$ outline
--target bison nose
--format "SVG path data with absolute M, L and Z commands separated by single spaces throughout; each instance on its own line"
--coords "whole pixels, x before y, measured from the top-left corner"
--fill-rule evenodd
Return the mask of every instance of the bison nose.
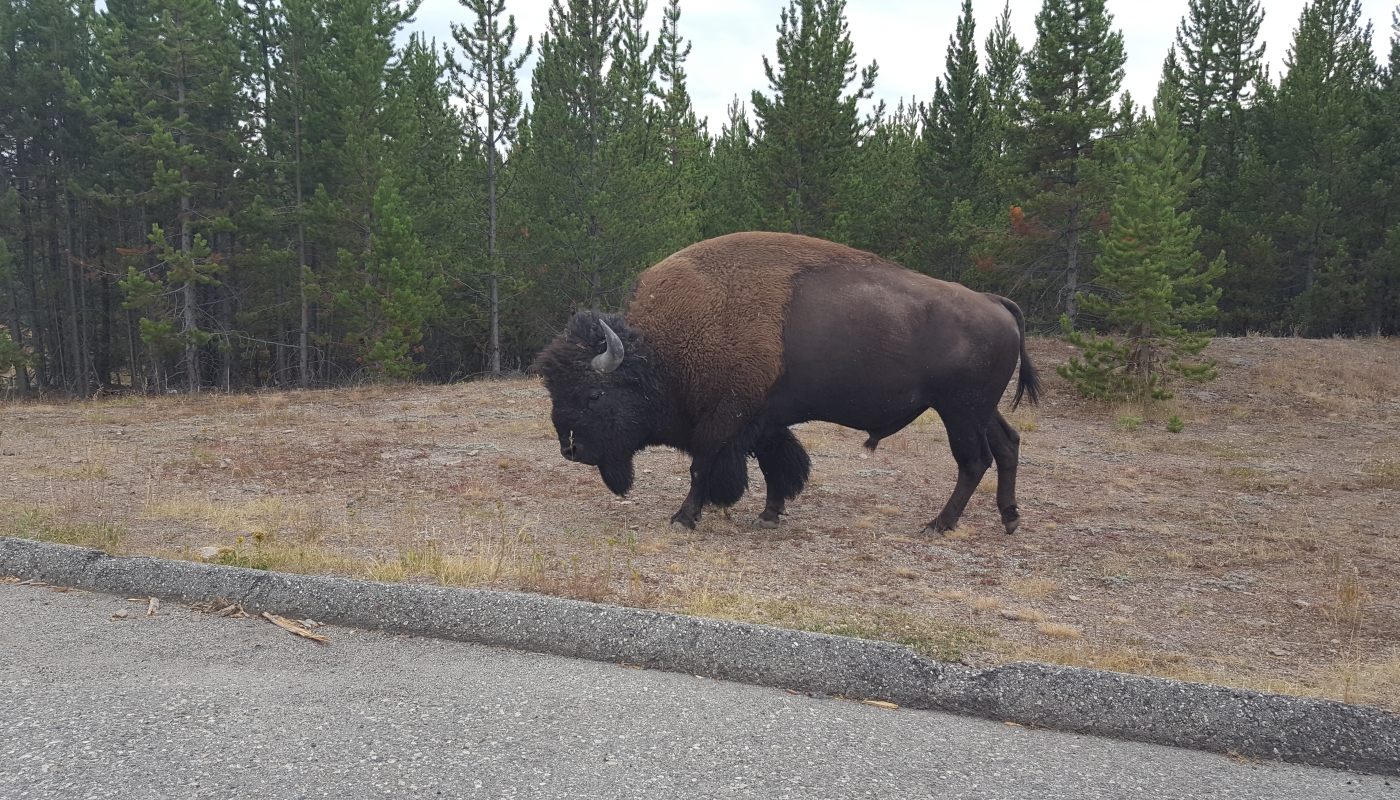
M 564 458 L 569 461 L 576 461 L 576 447 L 571 443 L 561 444 L 561 452 Z

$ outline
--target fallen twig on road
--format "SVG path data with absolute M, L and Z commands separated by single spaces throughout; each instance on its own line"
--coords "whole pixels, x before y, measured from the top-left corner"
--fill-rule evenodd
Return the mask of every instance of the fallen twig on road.
M 295 623 L 280 616 L 265 611 L 261 614 L 264 618 L 281 628 L 302 637 L 315 640 L 320 642 L 329 643 L 330 639 L 323 635 L 312 632 L 301 627 Z

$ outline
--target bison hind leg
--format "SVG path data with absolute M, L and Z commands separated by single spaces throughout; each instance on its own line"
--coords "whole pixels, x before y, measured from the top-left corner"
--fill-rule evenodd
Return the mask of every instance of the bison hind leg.
M 753 449 L 766 483 L 767 497 L 765 508 L 757 523 L 761 528 L 774 528 L 778 526 L 779 516 L 784 513 L 786 501 L 796 497 L 804 487 L 810 475 L 810 459 L 807 452 L 788 428 L 781 428 L 757 440 Z

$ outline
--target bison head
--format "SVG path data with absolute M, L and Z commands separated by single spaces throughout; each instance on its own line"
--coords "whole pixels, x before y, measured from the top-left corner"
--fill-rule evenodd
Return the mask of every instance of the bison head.
M 622 317 L 581 310 L 571 318 L 565 330 L 538 355 L 533 369 L 541 375 L 553 401 L 552 418 L 565 459 L 598 467 L 603 481 L 614 494 L 625 495 L 633 484 L 633 455 L 647 444 L 661 414 L 664 392 L 652 351 Z

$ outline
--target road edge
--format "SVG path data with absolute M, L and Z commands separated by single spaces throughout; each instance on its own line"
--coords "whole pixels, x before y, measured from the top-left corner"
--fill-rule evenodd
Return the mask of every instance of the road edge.
M 1023 662 L 978 671 L 924 659 L 904 645 L 520 593 L 360 581 L 343 578 L 271 572 L 141 556 L 117 557 L 98 550 L 0 536 L 0 575 L 122 596 L 139 595 L 196 604 L 223 597 L 255 614 L 264 611 L 351 627 L 417 635 L 707 676 L 738 682 L 896 703 L 904 707 L 936 710 L 1044 728 L 1308 765 L 1400 776 L 1400 716 L 1372 707 L 1096 670 Z

